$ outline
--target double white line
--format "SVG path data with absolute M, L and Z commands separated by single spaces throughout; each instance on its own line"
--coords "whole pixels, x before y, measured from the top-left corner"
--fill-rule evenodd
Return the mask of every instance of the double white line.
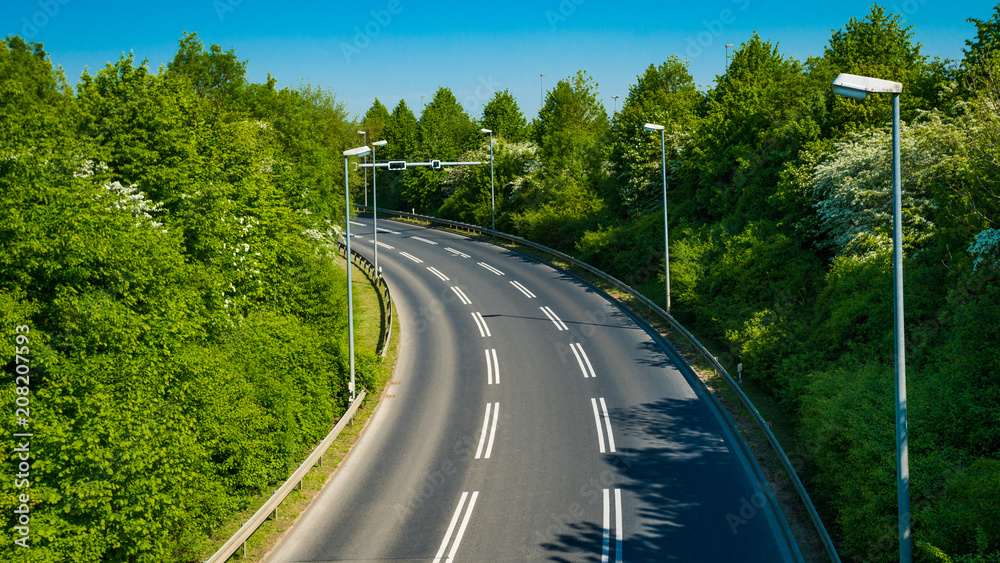
M 612 453 L 616 452 L 612 429 L 608 412 L 604 398 L 599 398 L 601 411 L 600 413 L 598 409 L 598 399 L 592 398 L 592 405 L 599 441 L 600 454 L 608 452 Z M 607 432 L 608 443 L 606 449 L 604 439 L 604 434 L 601 423 L 602 415 Z
M 484 262 L 478 262 L 478 266 L 479 265 L 493 273 L 500 276 L 504 276 L 505 273 L 498 269 Z
M 440 563 L 446 551 L 459 520 L 461 519 L 461 524 L 458 529 L 455 539 L 448 554 L 446 561 L 450 563 L 454 560 L 455 555 L 459 546 L 468 524 L 479 493 L 478 491 L 474 491 L 470 496 L 467 491 L 462 493 L 458 506 L 451 520 L 445 536 L 435 557 L 434 563 Z M 466 509 L 465 504 L 467 499 L 469 499 L 468 507 Z M 462 517 L 463 511 L 465 507 L 464 518 Z
M 534 298 L 537 296 L 534 294 L 523 285 L 516 281 L 510 281 L 511 284 L 522 293 L 529 298 Z
M 417 236 L 412 236 L 409 238 L 416 240 L 432 245 L 436 245 L 439 243 Z
M 462 252 L 457 250 L 450 247 L 445 247 L 445 250 L 462 257 L 465 258 L 471 258 L 471 256 Z
M 451 290 L 452 289 L 458 297 L 463 304 L 467 305 L 471 304 L 471 301 L 464 293 L 460 288 L 456 286 L 452 286 Z
M 400 251 L 400 254 L 405 257 L 416 263 L 421 263 L 424 261 L 406 252 L 404 252 Z
M 550 308 L 546 306 L 547 307 L 539 307 L 542 311 L 556 326 L 559 331 L 564 331 L 569 329 L 563 322 Z
M 484 424 L 475 457 L 475 459 L 484 458 L 489 459 L 492 451 L 499 415 L 499 402 L 494 403 L 487 403 Z M 485 455 L 483 455 L 483 449 L 485 443 L 486 445 Z M 486 440 L 487 434 L 489 437 L 488 444 Z M 491 409 L 492 411 L 492 424 L 491 421 Z
M 491 334 L 485 321 L 480 312 L 473 312 L 472 315 L 478 327 L 482 337 L 490 337 Z
M 571 343 L 570 347 L 576 358 L 585 378 L 594 377 L 596 378 L 596 375 L 589 359 L 582 347 L 582 344 L 578 343 Z
M 601 559 L 602 563 L 609 563 L 611 520 L 610 521 L 611 511 L 610 489 L 603 489 L 603 536 L 602 555 Z M 614 489 L 615 534 L 615 563 L 622 563 L 622 510 L 621 493 L 620 489 Z
M 443 281 L 449 281 L 449 278 L 444 274 L 435 268 L 433 267 L 427 267 L 428 272 L 429 271 L 439 278 Z
M 488 376 L 488 384 L 491 385 L 495 383 L 499 385 L 499 371 L 496 350 L 492 349 L 490 350 L 485 350 Z

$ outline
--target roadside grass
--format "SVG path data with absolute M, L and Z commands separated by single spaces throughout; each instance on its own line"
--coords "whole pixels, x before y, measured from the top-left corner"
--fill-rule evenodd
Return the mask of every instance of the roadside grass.
M 360 435 L 380 401 L 387 383 L 393 372 L 398 355 L 398 325 L 394 311 L 393 316 L 392 335 L 386 355 L 382 362 L 376 389 L 369 390 L 364 402 L 357 411 L 353 422 L 345 428 L 323 456 L 322 463 L 308 472 L 299 489 L 294 490 L 277 509 L 277 515 L 264 523 L 246 543 L 245 556 L 242 550 L 236 552 L 228 561 L 264 561 L 269 553 L 277 546 L 284 534 L 307 508 L 323 487 L 330 479 Z M 355 349 L 376 351 L 382 333 L 385 302 L 380 292 L 364 271 L 354 266 L 352 272 L 352 288 L 354 300 Z M 270 497 L 273 492 L 266 492 L 253 498 L 246 510 L 233 514 L 226 524 L 213 531 L 213 541 L 199 554 L 199 561 L 205 561 L 227 541 Z M 339 259 L 339 267 L 344 268 L 344 261 Z M 331 429 L 336 421 L 330 423 Z M 281 484 L 276 482 L 275 489 Z

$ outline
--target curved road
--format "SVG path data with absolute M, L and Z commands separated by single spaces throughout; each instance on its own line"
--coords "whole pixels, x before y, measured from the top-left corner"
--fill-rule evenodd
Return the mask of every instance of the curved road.
M 800 561 L 780 514 L 762 490 L 754 464 L 713 405 L 667 345 L 600 292 L 572 276 L 518 253 L 462 235 L 379 219 L 379 263 L 392 290 L 401 329 L 398 364 L 388 393 L 347 460 L 267 560 L 273 562 L 422 560 L 427 561 Z M 370 216 L 352 221 L 352 247 L 371 258 L 373 248 Z

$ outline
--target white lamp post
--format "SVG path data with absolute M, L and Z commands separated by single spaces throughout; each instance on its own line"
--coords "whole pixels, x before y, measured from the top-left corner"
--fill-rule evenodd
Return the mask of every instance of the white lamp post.
M 375 154 L 375 147 L 379 147 L 387 145 L 387 140 L 381 140 L 373 143 L 372 146 L 373 168 L 373 203 L 372 207 L 373 215 L 373 231 L 374 253 L 374 266 L 378 276 L 379 270 L 378 263 L 377 218 L 377 167 L 373 166 L 378 163 Z
M 345 199 L 346 252 L 347 258 L 347 277 L 348 297 L 349 331 L 350 381 L 349 385 L 350 401 L 353 402 L 355 398 L 355 367 L 354 348 L 353 313 L 352 274 L 350 220 L 350 201 L 348 175 L 348 158 L 352 156 L 365 156 L 372 151 L 366 146 L 356 148 L 344 151 Z
M 869 94 L 878 93 L 891 94 L 893 118 L 892 122 L 893 224 L 894 331 L 895 351 L 897 468 L 897 490 L 900 562 L 910 563 L 912 559 L 910 520 L 908 457 L 908 442 L 906 404 L 904 327 L 901 202 L 900 96 L 903 84 L 897 82 L 848 74 L 839 74 L 832 84 L 833 93 L 855 99 L 863 99 Z
M 368 203 L 367 200 L 367 168 L 365 168 L 364 173 L 365 182 L 364 185 L 365 186 L 364 197 L 366 207 Z M 363 135 L 363 144 L 367 146 L 367 133 L 364 131 L 358 131 L 358 135 L 359 134 Z M 367 155 L 364 158 L 364 163 L 367 164 Z
M 495 231 L 495 200 L 494 177 L 494 160 L 493 143 L 492 130 L 483 128 L 481 132 L 485 134 L 488 133 L 490 136 L 490 153 L 491 175 L 491 204 L 492 230 Z
M 649 131 L 659 131 L 661 134 L 661 150 L 662 164 L 661 162 L 663 192 L 664 214 L 665 263 L 665 281 L 666 307 L 668 314 L 671 308 L 670 289 L 669 256 L 668 222 L 667 205 L 665 155 L 665 126 L 649 123 L 644 124 L 644 130 Z

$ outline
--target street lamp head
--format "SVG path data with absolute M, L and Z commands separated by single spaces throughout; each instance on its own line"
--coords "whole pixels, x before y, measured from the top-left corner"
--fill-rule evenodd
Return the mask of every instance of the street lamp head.
M 663 131 L 665 126 L 650 123 L 646 123 L 643 127 L 645 131 Z
M 375 146 L 379 146 L 379 147 L 387 145 L 388 141 L 386 140 L 381 140 L 372 143 L 373 147 Z
M 483 127 L 480 131 L 485 134 L 491 134 L 492 132 L 492 130 L 484 128 Z
M 902 91 L 902 83 L 868 77 L 843 73 L 838 75 L 831 85 L 834 93 L 838 95 L 855 99 L 864 99 L 868 94 L 879 93 L 900 94 Z
M 365 156 L 371 153 L 371 149 L 367 146 L 359 147 L 343 151 L 343 155 L 346 157 L 353 156 Z
M 366 135 L 366 132 L 364 131 L 360 131 L 359 129 L 358 134 Z

